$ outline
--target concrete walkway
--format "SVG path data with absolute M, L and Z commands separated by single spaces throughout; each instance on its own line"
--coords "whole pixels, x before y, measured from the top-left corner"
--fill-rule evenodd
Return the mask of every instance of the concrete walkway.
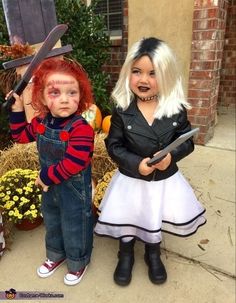
M 46 279 L 37 278 L 36 268 L 45 259 L 44 240 L 44 229 L 43 225 L 32 231 L 15 231 L 11 251 L 5 252 L 0 262 L 0 293 L 13 287 L 17 291 L 30 291 L 63 293 L 65 297 L 62 302 L 95 303 L 149 303 L 153 302 L 174 303 L 235 303 L 235 150 L 210 146 L 196 146 L 195 152 L 179 163 L 180 169 L 193 187 L 199 199 L 207 210 L 206 215 L 208 222 L 194 236 L 187 238 L 179 238 L 166 234 L 162 243 L 162 259 L 166 266 L 168 274 L 168 280 L 164 285 L 158 286 L 152 284 L 149 280 L 147 274 L 147 268 L 143 260 L 143 247 L 142 243 L 137 243 L 135 251 L 135 263 L 132 282 L 128 287 L 120 287 L 114 284 L 112 276 L 117 261 L 116 256 L 118 243 L 114 240 L 95 237 L 92 261 L 83 279 L 79 285 L 68 287 L 63 284 L 63 276 L 66 271 L 66 266 L 64 265 L 56 271 L 54 275 Z M 61 300 L 35 300 L 32 302 L 57 302 Z M 24 302 L 29 302 L 25 298 Z

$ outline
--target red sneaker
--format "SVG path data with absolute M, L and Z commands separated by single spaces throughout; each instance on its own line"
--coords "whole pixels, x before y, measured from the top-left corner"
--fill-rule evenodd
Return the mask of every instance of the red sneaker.
M 48 277 L 53 274 L 56 269 L 61 265 L 62 265 L 65 260 L 65 259 L 60 260 L 62 261 L 54 262 L 48 259 L 46 259 L 46 261 L 37 269 L 37 273 L 39 277 L 45 278 Z
M 80 271 L 76 272 L 68 272 L 64 277 L 64 283 L 67 285 L 74 285 L 78 284 L 81 280 L 88 266 L 83 267 Z

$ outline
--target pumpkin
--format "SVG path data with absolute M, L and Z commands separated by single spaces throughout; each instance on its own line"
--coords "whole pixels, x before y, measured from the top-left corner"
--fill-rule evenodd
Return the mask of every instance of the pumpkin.
M 102 120 L 102 115 L 100 110 L 98 106 L 94 104 L 90 106 L 89 109 L 82 113 L 82 115 L 86 120 L 93 128 L 95 130 L 97 130 L 101 128 Z
M 111 123 L 111 115 L 106 115 L 108 116 L 105 116 L 102 122 L 102 129 L 104 133 L 108 134 L 109 132 L 110 127 Z

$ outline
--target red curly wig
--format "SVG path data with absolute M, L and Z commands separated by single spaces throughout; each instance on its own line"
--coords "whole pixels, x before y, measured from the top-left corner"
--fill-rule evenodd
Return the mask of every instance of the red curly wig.
M 49 58 L 45 60 L 40 64 L 36 70 L 33 75 L 32 98 L 32 106 L 37 112 L 40 117 L 44 117 L 50 110 L 42 103 L 43 97 L 43 93 L 46 83 L 47 77 L 53 73 L 62 73 L 70 75 L 74 77 L 78 81 L 80 90 L 80 101 L 78 107 L 77 114 L 79 115 L 90 107 L 93 103 L 93 97 L 91 84 L 86 72 L 84 70 L 80 64 L 75 61 L 68 59 Z

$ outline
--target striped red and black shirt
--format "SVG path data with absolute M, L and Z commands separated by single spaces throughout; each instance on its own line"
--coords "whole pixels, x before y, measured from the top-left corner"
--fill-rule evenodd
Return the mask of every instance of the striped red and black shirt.
M 83 170 L 90 164 L 94 148 L 94 133 L 93 128 L 89 125 L 85 119 L 81 117 L 81 119 L 75 121 L 68 132 L 69 135 L 67 148 L 63 159 L 56 164 L 46 167 L 42 167 L 40 173 L 40 178 L 45 185 L 58 184 Z M 24 112 L 11 112 L 10 117 L 10 127 L 13 140 L 18 143 L 28 143 L 36 140 L 38 127 L 43 120 L 37 117 L 33 118 L 31 122 L 27 123 Z M 49 113 L 48 118 L 49 123 L 48 127 L 55 129 L 62 129 L 72 117 L 72 116 L 65 118 L 58 118 L 52 117 Z

